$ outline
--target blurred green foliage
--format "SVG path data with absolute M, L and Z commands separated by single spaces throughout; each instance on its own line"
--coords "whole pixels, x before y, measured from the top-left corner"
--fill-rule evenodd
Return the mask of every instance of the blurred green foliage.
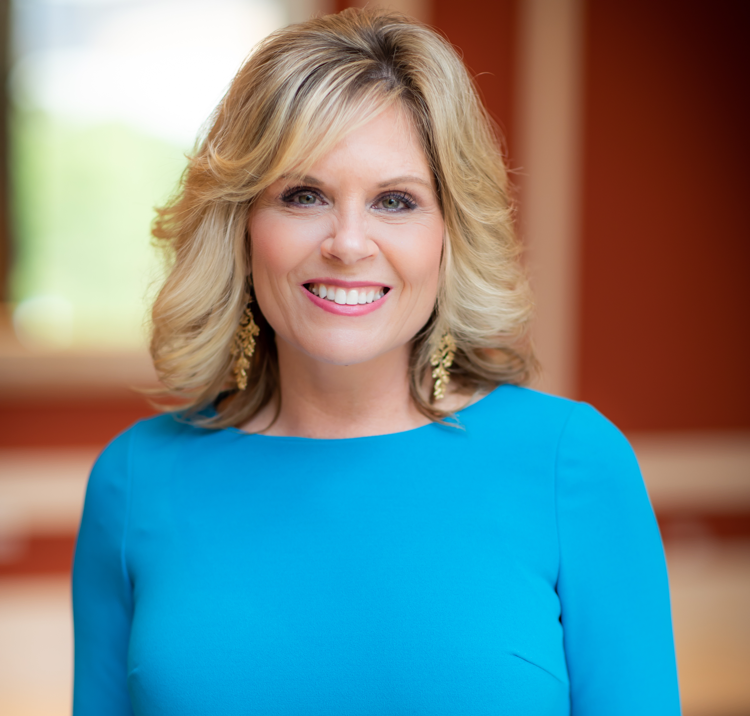
M 82 127 L 41 111 L 15 108 L 11 120 L 11 167 L 15 241 L 11 293 L 14 303 L 40 296 L 52 296 L 70 303 L 73 316 L 72 347 L 83 349 L 129 349 L 144 344 L 146 306 L 159 276 L 160 260 L 150 241 L 150 224 L 154 216 L 154 207 L 165 201 L 175 188 L 186 162 L 183 148 L 117 123 Z

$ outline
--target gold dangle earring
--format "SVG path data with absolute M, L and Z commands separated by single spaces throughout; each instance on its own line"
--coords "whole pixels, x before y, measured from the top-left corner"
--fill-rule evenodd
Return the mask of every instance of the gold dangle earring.
M 232 370 L 237 386 L 241 391 L 246 389 L 248 381 L 248 371 L 251 359 L 254 353 L 256 345 L 256 338 L 260 331 L 255 321 L 250 307 L 253 300 L 249 298 L 231 345 L 231 354 L 235 359 Z
M 434 381 L 433 396 L 435 400 L 441 400 L 445 395 L 445 391 L 450 379 L 449 370 L 452 366 L 455 354 L 456 346 L 455 341 L 448 330 L 443 335 L 439 344 L 431 356 L 430 362 L 433 367 L 432 374 Z

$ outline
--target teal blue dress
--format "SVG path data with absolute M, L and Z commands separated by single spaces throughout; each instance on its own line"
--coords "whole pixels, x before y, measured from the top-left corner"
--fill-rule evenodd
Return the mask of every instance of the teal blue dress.
M 74 565 L 75 671 L 74 716 L 262 716 L 490 716 L 677 716 L 679 706 L 666 568 L 659 533 L 633 451 L 621 433 L 591 406 L 504 385 L 458 414 L 460 428 L 432 424 L 397 434 L 337 440 L 251 435 L 236 429 L 208 430 L 165 416 L 141 421 L 114 440 L 102 453 L 90 476 Z

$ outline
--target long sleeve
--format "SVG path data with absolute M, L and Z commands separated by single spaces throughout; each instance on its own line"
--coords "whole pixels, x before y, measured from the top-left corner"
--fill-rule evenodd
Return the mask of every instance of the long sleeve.
M 571 686 L 572 716 L 675 716 L 680 712 L 666 565 L 658 529 L 633 451 L 622 434 L 593 408 L 581 403 L 572 409 L 558 448 L 556 493 L 560 552 L 558 591 L 561 601 L 565 651 Z
M 88 484 L 82 520 L 76 547 L 73 571 L 73 606 L 75 633 L 75 674 L 73 716 L 131 716 L 132 712 L 127 689 L 127 656 L 132 614 L 132 593 L 125 561 L 125 541 L 129 495 L 128 454 L 131 435 L 125 433 L 107 447 L 94 466 Z

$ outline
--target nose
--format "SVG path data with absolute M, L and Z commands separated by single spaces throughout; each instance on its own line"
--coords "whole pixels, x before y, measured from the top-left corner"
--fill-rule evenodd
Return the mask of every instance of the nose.
M 368 236 L 368 218 L 365 213 L 352 208 L 338 214 L 332 228 L 332 235 L 323 241 L 321 245 L 321 252 L 324 258 L 346 265 L 352 265 L 363 259 L 374 257 L 379 251 L 377 243 Z

